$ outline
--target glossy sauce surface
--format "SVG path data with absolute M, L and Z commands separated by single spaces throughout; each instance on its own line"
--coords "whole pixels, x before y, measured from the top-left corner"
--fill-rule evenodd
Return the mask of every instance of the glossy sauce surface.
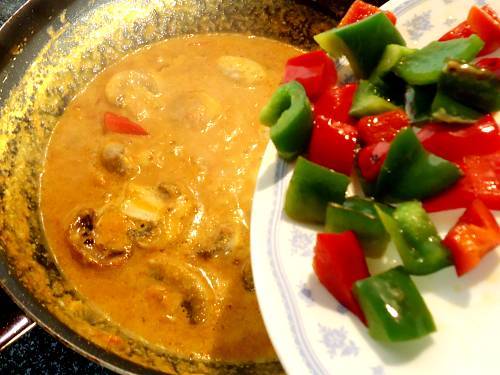
M 87 300 L 123 328 L 177 355 L 231 361 L 273 360 L 275 355 L 259 313 L 251 275 L 249 252 L 249 229 L 251 200 L 261 156 L 268 139 L 267 129 L 258 124 L 258 112 L 281 81 L 284 62 L 299 52 L 293 47 L 267 39 L 221 34 L 167 40 L 128 56 L 102 73 L 71 103 L 54 131 L 48 150 L 42 182 L 41 208 L 48 241 L 64 274 Z M 149 135 L 120 134 L 103 130 L 103 119 L 106 112 L 125 116 L 145 129 Z

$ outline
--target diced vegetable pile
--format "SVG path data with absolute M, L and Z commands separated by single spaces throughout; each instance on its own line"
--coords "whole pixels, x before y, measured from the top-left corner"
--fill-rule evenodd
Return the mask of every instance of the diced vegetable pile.
M 500 136 L 498 126 L 491 113 L 500 110 L 500 59 L 496 57 L 476 58 L 497 51 L 500 46 L 500 19 L 489 6 L 471 8 L 466 20 L 439 39 L 420 49 L 409 48 L 395 26 L 396 17 L 373 6 L 356 0 L 337 27 L 317 35 L 315 39 L 322 49 L 290 59 L 286 65 L 284 82 L 261 112 L 261 122 L 270 128 L 271 139 L 281 157 L 296 164 L 286 195 L 284 211 L 292 219 L 324 225 L 324 232 L 317 235 L 313 265 L 317 277 L 335 298 L 366 324 L 373 338 L 385 341 L 399 341 L 419 338 L 436 330 L 433 319 L 410 275 L 427 275 L 454 264 L 458 277 L 476 267 L 484 256 L 500 244 L 500 229 L 490 210 L 500 210 Z M 403 264 L 380 274 L 370 275 L 365 257 L 381 258 L 392 240 Z M 465 211 L 443 241 L 427 213 L 465 207 Z M 337 73 L 332 58 L 345 56 L 359 82 L 337 85 Z M 360 182 L 364 196 L 346 197 L 347 188 L 352 179 Z

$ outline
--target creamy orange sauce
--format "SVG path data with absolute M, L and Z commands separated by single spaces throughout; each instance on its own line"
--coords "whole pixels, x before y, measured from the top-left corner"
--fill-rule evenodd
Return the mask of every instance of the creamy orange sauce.
M 42 182 L 41 207 L 48 242 L 64 274 L 89 302 L 127 330 L 178 355 L 233 361 L 273 360 L 275 355 L 261 319 L 252 285 L 249 255 L 249 229 L 251 200 L 260 159 L 268 138 L 266 129 L 258 123 L 258 112 L 280 82 L 285 61 L 299 52 L 293 47 L 267 39 L 221 34 L 168 40 L 134 53 L 102 73 L 71 103 L 55 129 L 48 150 Z M 103 121 L 105 112 L 114 112 L 139 124 L 150 134 L 145 136 L 104 132 Z M 84 213 L 94 214 L 92 225 L 83 229 Z

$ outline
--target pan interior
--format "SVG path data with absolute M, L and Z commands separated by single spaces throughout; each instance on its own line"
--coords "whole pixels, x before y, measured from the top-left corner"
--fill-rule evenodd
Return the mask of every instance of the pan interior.
M 79 337 L 66 334 L 61 325 L 45 317 L 45 310 L 83 337 L 123 358 L 152 369 L 173 373 L 275 373 L 281 371 L 278 362 L 248 363 L 230 363 L 176 356 L 122 329 L 86 302 L 61 273 L 46 244 L 39 212 L 40 176 L 47 146 L 54 127 L 70 102 L 96 75 L 131 52 L 161 40 L 182 35 L 231 32 L 277 39 L 303 49 L 310 49 L 313 35 L 332 26 L 331 19 L 310 7 L 291 1 L 228 1 L 181 1 L 139 0 L 135 1 L 76 1 L 27 41 L 12 50 L 12 58 L 1 73 L 6 82 L 1 96 L 2 104 L 0 115 L 0 241 L 3 273 L 0 280 L 5 287 L 12 292 L 18 287 L 14 279 L 19 280 L 25 289 L 18 292 L 19 301 L 52 331 L 90 355 L 96 353 L 105 358 L 105 364 L 125 367 L 124 362 L 105 355 L 82 342 Z M 119 337 L 121 345 L 109 345 L 110 337 Z

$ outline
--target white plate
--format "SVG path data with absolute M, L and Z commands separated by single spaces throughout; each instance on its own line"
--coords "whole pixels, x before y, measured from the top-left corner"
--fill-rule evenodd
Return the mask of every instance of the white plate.
M 432 275 L 414 278 L 434 317 L 438 331 L 427 338 L 405 343 L 381 344 L 370 338 L 365 327 L 333 298 L 319 282 L 312 271 L 312 254 L 316 232 L 321 231 L 321 227 L 306 226 L 289 220 L 283 212 L 284 195 L 294 166 L 278 159 L 274 147 L 270 144 L 267 149 L 260 170 L 252 211 L 251 236 L 252 263 L 259 305 L 272 342 L 287 373 L 291 375 L 324 374 L 386 375 L 390 374 L 417 375 L 448 374 L 500 374 L 500 346 L 497 339 L 500 334 L 500 279 L 499 250 L 488 255 L 474 271 L 459 279 L 455 275 L 454 268 L 450 267 Z M 442 0 L 396 0 L 388 3 L 385 8 L 394 11 L 398 17 L 398 27 L 410 46 L 422 46 L 437 38 L 465 18 L 470 5 L 489 3 L 499 12 L 500 1 Z M 431 215 L 441 235 L 445 234 L 463 210 Z

